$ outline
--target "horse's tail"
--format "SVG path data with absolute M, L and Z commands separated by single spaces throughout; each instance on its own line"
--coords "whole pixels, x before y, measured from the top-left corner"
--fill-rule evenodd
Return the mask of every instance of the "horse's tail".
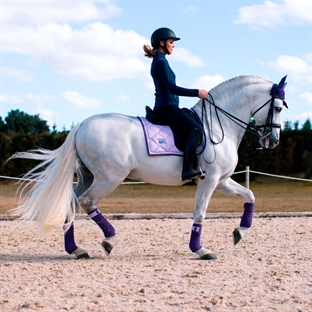
M 79 169 L 79 162 L 76 155 L 75 138 L 78 130 L 81 124 L 77 124 L 69 133 L 64 143 L 58 148 L 54 150 L 40 149 L 36 149 L 25 152 L 18 152 L 11 156 L 8 160 L 17 158 L 37 160 L 41 161 L 37 166 L 32 169 L 21 178 L 23 182 L 20 197 L 20 205 L 12 212 L 16 215 L 19 215 L 22 220 L 32 221 L 37 220 L 42 230 L 48 230 L 54 225 L 62 224 L 66 221 L 68 226 L 74 221 L 77 203 L 77 199 L 73 190 L 74 175 Z M 26 194 L 26 199 L 21 203 L 21 198 L 31 183 L 35 183 Z

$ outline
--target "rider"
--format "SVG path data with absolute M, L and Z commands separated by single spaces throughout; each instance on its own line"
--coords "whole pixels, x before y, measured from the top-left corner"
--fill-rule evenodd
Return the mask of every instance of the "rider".
M 203 132 L 201 125 L 196 122 L 190 115 L 179 107 L 179 96 L 184 96 L 206 98 L 208 94 L 207 90 L 190 89 L 184 88 L 176 85 L 176 77 L 169 65 L 166 56 L 172 53 L 174 46 L 174 42 L 180 40 L 171 29 L 162 27 L 154 31 L 151 37 L 151 42 L 152 48 L 146 44 L 143 47 L 146 57 L 153 58 L 151 66 L 151 75 L 153 79 L 155 87 L 155 102 L 154 109 L 155 113 L 175 131 L 182 133 L 187 137 L 187 143 L 184 151 L 184 155 L 182 175 L 182 181 L 195 179 L 201 176 L 201 172 L 193 168 L 194 160 L 196 154 L 196 150 L 202 136 Z

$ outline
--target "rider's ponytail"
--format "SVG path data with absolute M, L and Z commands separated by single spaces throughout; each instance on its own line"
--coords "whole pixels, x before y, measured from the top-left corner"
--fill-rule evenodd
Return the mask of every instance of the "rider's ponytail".
M 143 49 L 145 53 L 145 56 L 149 58 L 153 58 L 154 57 L 156 53 L 156 49 L 149 46 L 150 45 L 145 45 L 144 44 Z

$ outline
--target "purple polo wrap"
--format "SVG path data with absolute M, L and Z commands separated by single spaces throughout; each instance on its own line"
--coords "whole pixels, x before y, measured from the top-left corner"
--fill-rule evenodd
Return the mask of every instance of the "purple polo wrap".
M 248 228 L 250 228 L 252 224 L 252 220 L 254 208 L 254 203 L 245 203 L 244 206 L 244 212 L 242 216 L 240 226 Z
M 201 249 L 202 247 L 200 243 L 200 239 L 202 228 L 202 224 L 196 224 L 194 223 L 192 227 L 191 236 L 189 246 L 192 252 L 195 252 Z
M 97 223 L 97 224 L 102 230 L 106 238 L 110 237 L 115 236 L 115 230 L 114 228 L 109 222 L 101 213 L 97 208 L 88 213 L 88 214 L 91 218 L 91 219 Z
M 78 247 L 77 246 L 75 243 L 74 236 L 74 227 L 73 222 L 72 224 L 66 232 L 64 236 L 64 240 L 65 248 L 66 252 L 69 254 L 73 253 Z M 66 225 L 66 223 L 65 222 L 64 229 Z

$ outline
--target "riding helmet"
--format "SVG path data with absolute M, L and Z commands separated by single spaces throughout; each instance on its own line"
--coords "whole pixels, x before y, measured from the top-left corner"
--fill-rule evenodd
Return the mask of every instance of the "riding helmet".
M 164 42 L 169 39 L 174 39 L 172 40 L 177 41 L 181 39 L 177 37 L 176 37 L 175 33 L 170 29 L 165 27 L 163 27 L 154 31 L 151 37 L 151 44 L 153 48 L 158 48 L 159 46 L 160 41 L 164 41 Z

